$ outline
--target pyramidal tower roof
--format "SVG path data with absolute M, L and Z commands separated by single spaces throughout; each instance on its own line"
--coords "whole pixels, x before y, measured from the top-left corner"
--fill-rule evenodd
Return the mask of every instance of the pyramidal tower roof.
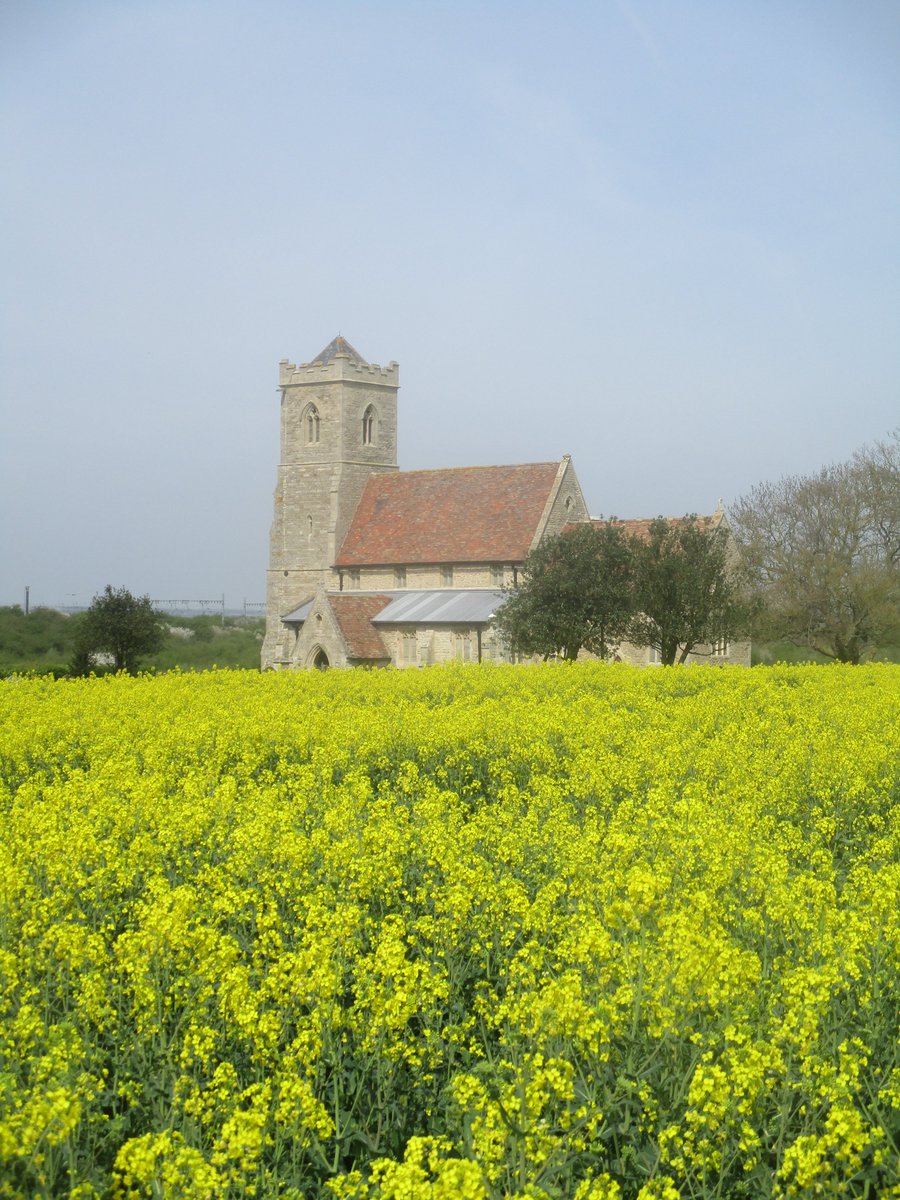
M 313 359 L 309 365 L 326 365 L 339 356 L 347 357 L 351 360 L 363 365 L 369 365 L 365 359 L 358 352 L 344 337 L 339 334 Z

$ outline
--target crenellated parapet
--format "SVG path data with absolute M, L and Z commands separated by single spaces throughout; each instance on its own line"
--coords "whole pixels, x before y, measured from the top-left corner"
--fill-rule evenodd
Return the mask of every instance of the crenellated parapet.
M 297 365 L 282 359 L 279 364 L 279 387 L 305 386 L 333 382 L 354 382 L 376 387 L 399 388 L 399 364 L 394 360 L 385 366 L 355 360 L 348 355 L 337 354 L 327 362 L 314 361 Z

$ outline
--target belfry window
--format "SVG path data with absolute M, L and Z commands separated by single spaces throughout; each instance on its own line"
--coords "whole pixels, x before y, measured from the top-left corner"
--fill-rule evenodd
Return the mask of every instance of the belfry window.
M 375 427 L 376 415 L 374 406 L 370 405 L 364 411 L 362 419 L 362 441 L 363 445 L 373 445 L 375 438 Z
M 317 408 L 311 404 L 306 411 L 307 440 L 308 444 L 317 444 L 320 439 L 320 418 Z

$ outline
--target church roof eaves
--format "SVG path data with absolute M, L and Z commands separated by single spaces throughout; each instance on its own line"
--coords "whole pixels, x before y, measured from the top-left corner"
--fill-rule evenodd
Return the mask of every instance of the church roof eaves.
M 644 540 L 649 539 L 650 527 L 656 518 L 640 518 L 636 519 L 615 519 L 611 523 L 622 529 L 626 535 L 635 535 Z M 719 519 L 714 515 L 700 515 L 696 517 L 695 524 L 702 530 L 707 531 L 715 527 Z M 664 517 L 663 520 L 672 525 L 676 525 L 684 518 L 672 517 Z M 608 523 L 605 519 L 591 518 L 591 523 L 596 526 L 603 526 Z

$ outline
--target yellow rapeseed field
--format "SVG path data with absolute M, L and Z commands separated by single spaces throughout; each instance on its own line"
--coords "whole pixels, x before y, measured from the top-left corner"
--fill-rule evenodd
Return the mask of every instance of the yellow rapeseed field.
M 674 1200 L 678 1197 L 900 1197 L 900 667 L 646 670 L 587 663 L 573 666 L 435 668 L 418 672 L 207 675 L 0 682 L 0 1196 L 389 1200 Z

